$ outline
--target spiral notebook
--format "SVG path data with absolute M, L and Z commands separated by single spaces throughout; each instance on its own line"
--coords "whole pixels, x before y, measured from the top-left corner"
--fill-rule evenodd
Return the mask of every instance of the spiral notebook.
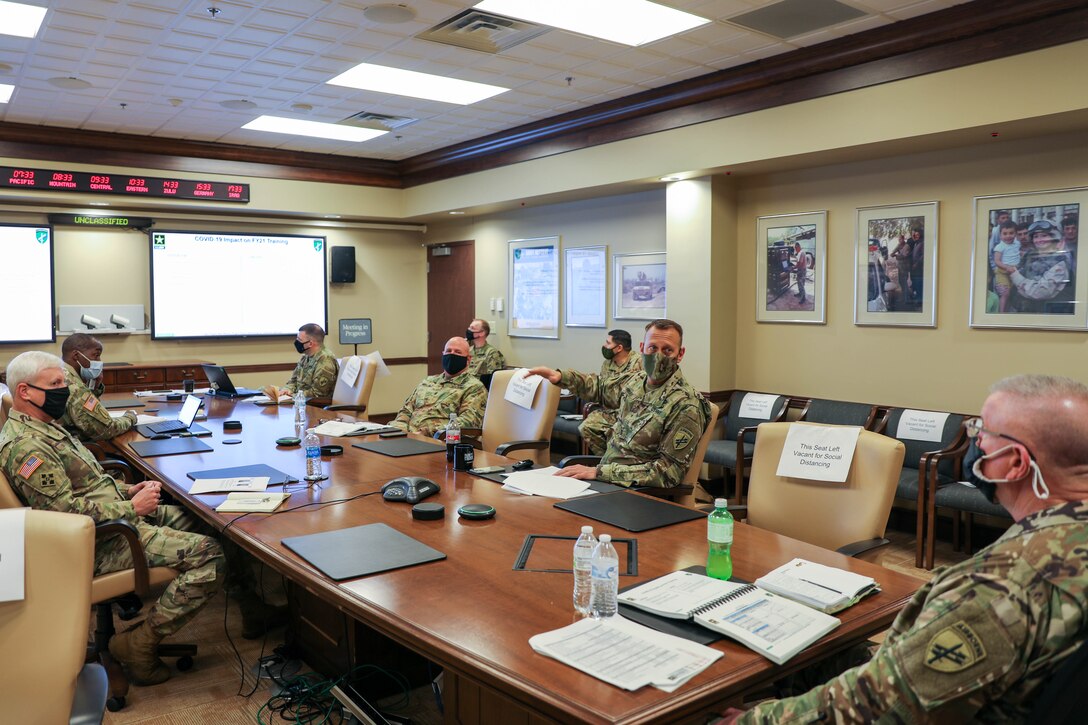
M 692 619 L 698 624 L 737 641 L 778 664 L 782 664 L 839 625 L 841 620 L 806 606 L 763 590 L 754 585 L 729 582 L 686 571 L 676 571 L 618 595 L 620 602 L 663 616 L 681 619 Z

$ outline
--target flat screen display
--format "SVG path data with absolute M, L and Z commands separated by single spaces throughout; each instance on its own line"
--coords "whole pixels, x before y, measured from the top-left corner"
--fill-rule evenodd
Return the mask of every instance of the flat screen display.
M 151 269 L 151 331 L 154 339 L 278 336 L 294 335 L 302 324 L 314 322 L 327 328 L 326 238 L 317 236 L 306 236 L 153 230 L 149 232 Z
M 54 314 L 53 227 L 46 225 L 16 225 L 0 224 L 0 269 L 4 270 L 0 284 L 0 343 L 51 342 L 55 340 Z

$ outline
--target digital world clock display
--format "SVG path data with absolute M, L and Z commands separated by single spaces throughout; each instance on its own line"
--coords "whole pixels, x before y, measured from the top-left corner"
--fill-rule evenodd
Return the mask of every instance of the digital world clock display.
M 250 185 L 244 183 L 203 181 L 141 176 L 128 174 L 85 172 L 17 167 L 0 167 L 0 188 L 15 188 L 48 191 L 113 194 L 119 195 L 235 202 L 248 203 L 250 199 Z

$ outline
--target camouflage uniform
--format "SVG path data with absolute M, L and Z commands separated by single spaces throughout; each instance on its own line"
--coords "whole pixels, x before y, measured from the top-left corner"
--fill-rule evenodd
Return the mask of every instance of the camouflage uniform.
M 599 456 L 604 454 L 608 439 L 616 422 L 621 392 L 631 378 L 642 376 L 642 368 L 641 355 L 630 354 L 622 366 L 617 366 L 613 360 L 605 360 L 598 375 L 587 375 L 580 379 L 581 387 L 572 391 L 587 402 L 599 403 L 599 406 L 588 413 L 579 428 L 579 433 L 586 442 L 590 453 Z
M 487 391 L 479 379 L 469 373 L 466 369 L 459 374 L 447 379 L 443 373 L 424 378 L 406 399 L 400 411 L 390 425 L 411 432 L 430 436 L 447 425 L 451 413 L 457 413 L 457 422 L 460 428 L 480 428 L 487 399 Z
M 500 350 L 486 341 L 483 347 L 470 347 L 472 356 L 468 364 L 468 372 L 472 375 L 478 376 L 493 373 L 504 368 L 505 360 Z
M 224 552 L 215 538 L 193 532 L 201 526 L 179 507 L 162 505 L 149 517 L 140 518 L 125 494 L 129 488 L 106 474 L 90 452 L 66 431 L 54 423 L 41 422 L 14 410 L 0 434 L 0 466 L 21 499 L 33 508 L 88 515 L 95 523 L 124 518 L 136 527 L 150 566 L 168 566 L 182 572 L 167 587 L 146 618 L 153 632 L 161 637 L 173 633 L 190 620 L 221 586 L 225 569 Z M 130 567 L 132 563 L 129 547 L 121 536 L 114 536 L 95 542 L 95 575 Z
M 626 485 L 669 487 L 678 485 L 686 473 L 709 418 L 709 403 L 685 381 L 682 370 L 678 370 L 659 386 L 651 386 L 644 375 L 632 375 L 621 391 L 616 424 L 596 473 L 596 479 Z M 596 384 L 596 375 L 562 370 L 560 385 L 579 395 L 590 392 Z
M 819 721 L 879 723 L 1024 721 L 1045 682 L 1088 634 L 1088 501 L 1066 503 L 1029 515 L 1009 529 L 1000 539 L 965 562 L 939 570 L 899 615 L 872 660 L 800 696 L 761 704 L 739 718 L 742 723 L 806 723 Z
M 334 355 L 323 346 L 313 355 L 302 355 L 291 377 L 285 387 L 293 394 L 300 391 L 308 398 L 330 398 L 334 390 L 338 375 L 338 363 Z
M 127 410 L 123 417 L 113 418 L 97 397 L 104 392 L 104 387 L 100 382 L 93 391 L 86 385 L 77 371 L 66 363 L 63 368 L 66 384 L 70 391 L 66 412 L 57 422 L 82 441 L 98 441 L 110 439 L 130 430 L 136 423 L 136 413 Z

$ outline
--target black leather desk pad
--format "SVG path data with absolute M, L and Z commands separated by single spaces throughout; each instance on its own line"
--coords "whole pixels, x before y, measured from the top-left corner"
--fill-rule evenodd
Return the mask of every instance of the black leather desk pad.
M 721 634 L 700 625 L 691 620 L 684 620 L 665 617 L 619 602 L 619 612 L 623 617 L 664 633 L 680 637 L 700 644 L 709 645 L 725 637 Z M 683 570 L 705 575 L 706 571 L 704 566 L 694 565 Z M 631 589 L 647 582 L 643 582 L 619 588 L 621 592 Z M 733 577 L 730 581 L 741 583 L 748 583 Z
M 282 539 L 281 543 L 331 579 L 338 581 L 356 578 L 376 573 L 444 559 L 446 555 L 384 524 L 377 523 L 366 525 Z
M 536 534 L 527 534 L 513 568 L 513 570 L 573 574 L 571 552 L 578 537 Z M 638 559 L 637 538 L 612 538 L 621 561 L 625 561 L 625 570 L 620 572 L 620 576 L 638 576 Z M 536 557 L 531 555 L 537 551 Z
M 619 491 L 625 490 L 624 487 L 597 480 L 588 481 L 590 489 L 599 493 Z M 471 474 L 492 481 L 504 485 L 506 476 L 513 472 L 512 466 L 507 466 L 504 471 L 490 474 Z M 530 472 L 535 469 L 529 469 Z
M 353 443 L 353 447 L 393 457 L 398 457 L 441 452 L 445 453 L 445 443 L 434 443 L 408 438 L 391 439 Z
M 211 432 L 199 424 L 193 423 L 188 429 L 184 429 L 174 432 L 168 432 L 167 435 L 175 436 L 181 436 L 183 433 L 202 434 Z M 133 427 L 137 433 L 149 439 L 157 433 L 150 429 L 149 424 L 140 424 Z
M 109 399 L 100 401 L 103 406 L 107 409 L 126 409 L 131 408 L 144 407 L 145 403 L 141 400 L 136 398 L 124 398 L 122 399 Z
M 669 502 L 625 491 L 576 498 L 556 503 L 554 507 L 633 532 L 639 532 L 696 519 L 705 518 L 705 513 L 673 504 Z
M 253 465 L 189 472 L 185 474 L 191 479 L 201 479 L 247 477 L 269 477 L 268 486 L 298 482 L 295 478 L 266 464 L 253 464 Z
M 139 441 L 128 444 L 137 455 L 144 458 L 200 452 L 213 451 L 212 447 L 198 438 L 192 437 L 173 437 L 168 439 Z

